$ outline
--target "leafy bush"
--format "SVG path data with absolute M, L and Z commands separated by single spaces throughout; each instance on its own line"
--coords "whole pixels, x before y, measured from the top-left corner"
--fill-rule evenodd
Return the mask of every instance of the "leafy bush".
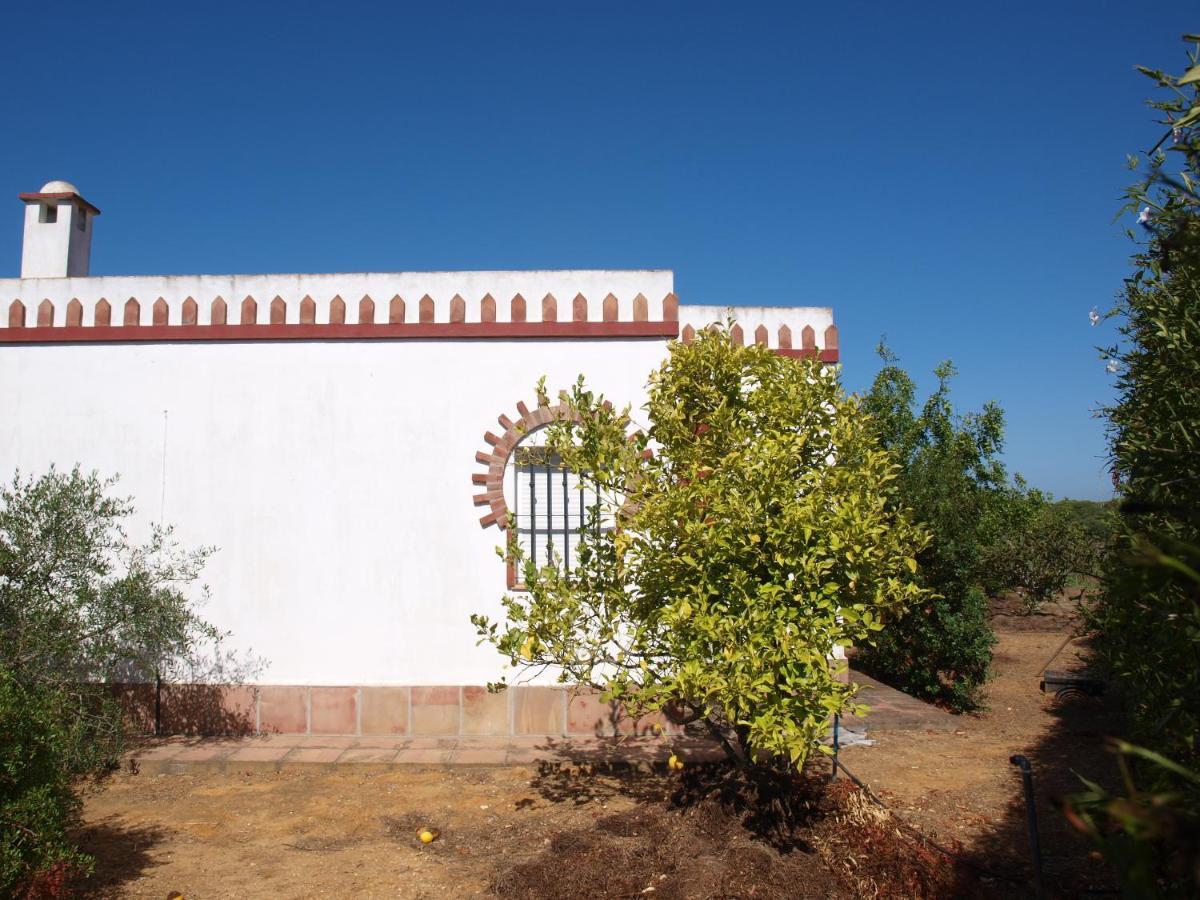
M 1200 568 L 1200 342 L 1200 200 L 1193 187 L 1200 170 L 1200 72 L 1196 51 L 1192 53 L 1193 68 L 1180 80 L 1156 71 L 1147 73 L 1171 93 L 1167 102 L 1152 104 L 1163 110 L 1172 154 L 1183 166 L 1175 177 L 1165 174 L 1166 154 L 1153 155 L 1149 175 L 1129 190 L 1130 208 L 1144 210 L 1149 239 L 1134 256 L 1134 270 L 1111 314 L 1120 320 L 1121 343 L 1107 351 L 1117 367 L 1118 402 L 1107 410 L 1112 464 L 1123 502 L 1120 533 L 1106 572 L 1105 589 L 1094 618 L 1102 657 L 1112 674 L 1123 683 L 1132 706 L 1136 738 L 1195 770 L 1200 765 L 1200 584 L 1190 576 Z
M 1191 35 L 1190 69 L 1180 78 L 1143 68 L 1169 96 L 1151 105 L 1163 113 L 1165 152 L 1151 151 L 1148 175 L 1128 190 L 1128 210 L 1137 211 L 1148 238 L 1133 257 L 1134 269 L 1110 314 L 1120 320 L 1120 343 L 1106 351 L 1117 377 L 1118 401 L 1108 410 L 1110 457 L 1123 513 L 1106 562 L 1102 595 L 1091 616 L 1100 658 L 1129 704 L 1132 734 L 1143 747 L 1120 742 L 1117 748 L 1125 781 L 1123 793 L 1113 795 L 1088 781 L 1086 791 L 1073 799 L 1068 813 L 1079 829 L 1091 835 L 1120 874 L 1126 897 L 1194 897 L 1200 894 L 1200 620 L 1200 197 L 1194 187 L 1200 175 L 1200 36 Z M 1182 165 L 1174 175 L 1165 170 L 1171 157 Z
M 75 850 L 68 837 L 68 830 L 76 824 L 79 804 L 71 782 L 80 769 L 76 750 L 81 737 L 71 731 L 79 722 L 54 704 L 63 697 L 19 684 L 8 671 L 0 668 L 0 893 L 32 893 L 54 880 L 55 873 L 86 867 L 87 861 Z
M 30 885 L 64 887 L 65 873 L 84 862 L 66 838 L 77 812 L 76 778 L 103 770 L 118 757 L 122 742 L 122 713 L 104 682 L 148 680 L 193 653 L 199 642 L 218 635 L 196 615 L 184 590 L 195 578 L 209 551 L 182 553 L 172 542 L 169 530 L 156 529 L 148 546 L 131 545 L 121 523 L 133 511 L 130 502 L 106 496 L 112 484 L 76 469 L 66 474 L 52 468 L 45 476 L 24 479 L 18 474 L 0 493 L 0 819 L 0 896 Z
M 1195 764 L 1195 747 L 1172 747 L 1172 756 L 1186 760 L 1181 762 L 1149 749 L 1118 740 L 1113 742 L 1122 777 L 1122 788 L 1114 793 L 1083 777 L 1084 790 L 1067 798 L 1065 813 L 1073 826 L 1093 841 L 1120 876 L 1126 897 L 1190 898 L 1200 895 L 1200 773 Z M 1190 583 L 1200 600 L 1200 572 L 1177 559 L 1143 545 L 1148 556 L 1138 566 L 1167 570 Z M 1175 715 L 1178 707 L 1171 707 L 1157 724 L 1164 725 Z M 1177 726 L 1158 732 L 1176 738 Z M 1144 721 L 1137 723 L 1138 730 L 1148 734 Z M 1112 638 L 1102 635 L 1105 644 Z
M 1064 499 L 1056 502 L 1056 506 L 1061 509 L 1062 515 L 1079 527 L 1092 545 L 1095 551 L 1100 551 L 1109 543 L 1117 527 L 1117 506 L 1115 501 L 1096 501 Z
M 1000 535 L 985 553 L 985 562 L 991 579 L 1002 587 L 1016 590 L 1022 595 L 1026 613 L 1035 613 L 1048 601 L 1063 592 L 1077 576 L 1091 573 L 1100 548 L 1070 508 L 1058 503 L 1046 503 L 1037 498 L 1030 503 L 1030 513 Z
M 690 345 L 672 344 L 668 360 L 650 379 L 644 431 L 636 430 L 628 408 L 618 412 L 579 382 L 562 400 L 570 410 L 547 428 L 547 446 L 574 472 L 586 473 L 596 491 L 570 570 L 555 563 L 537 568 L 512 540 L 507 551 L 523 574 L 528 593 L 505 596 L 503 626 L 473 615 L 478 633 L 523 669 L 557 667 L 562 681 L 598 687 L 635 715 L 672 706 L 687 720 L 703 722 L 734 759 L 746 765 L 765 753 L 783 769 L 800 765 L 827 730 L 829 717 L 852 701 L 854 686 L 839 681 L 829 659 L 837 646 L 874 638 L 888 618 L 929 597 L 912 579 L 926 536 L 894 499 L 896 471 L 890 453 L 880 448 L 857 402 L 843 394 L 834 372 L 816 362 L 784 358 L 766 348 L 734 346 L 725 332 L 705 330 Z
M 938 598 L 912 608 L 909 614 L 890 624 L 855 661 L 867 672 L 913 695 L 942 702 L 958 712 L 980 706 L 981 687 L 987 680 L 995 637 L 989 624 L 984 589 L 1001 583 L 988 569 L 986 553 L 1002 533 L 1012 533 L 1030 513 L 1023 484 L 1011 485 L 999 457 L 1003 440 L 1003 412 L 994 404 L 987 404 L 980 413 L 957 414 L 950 399 L 950 382 L 956 371 L 946 362 L 934 370 L 939 386 L 918 409 L 915 383 L 886 348 L 879 348 L 884 363 L 862 405 L 871 415 L 879 442 L 893 453 L 901 466 L 895 502 L 911 510 L 914 517 L 928 527 L 933 538 L 919 555 L 922 584 Z

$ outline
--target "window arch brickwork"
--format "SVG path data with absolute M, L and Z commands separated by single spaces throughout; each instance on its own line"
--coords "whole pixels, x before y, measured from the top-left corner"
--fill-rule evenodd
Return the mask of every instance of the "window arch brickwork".
M 474 505 L 488 507 L 488 512 L 479 519 L 480 525 L 485 528 L 495 524 L 501 530 L 508 529 L 509 511 L 504 492 L 504 476 L 509 459 L 515 448 L 526 435 L 555 421 L 574 416 L 569 408 L 561 403 L 550 406 L 539 406 L 531 409 L 523 402 L 517 402 L 517 419 L 501 414 L 497 420 L 502 431 L 499 435 L 492 431 L 486 431 L 483 437 L 488 447 L 475 454 L 476 463 L 486 467 L 485 471 L 472 473 L 472 483 L 484 489 L 473 497 Z

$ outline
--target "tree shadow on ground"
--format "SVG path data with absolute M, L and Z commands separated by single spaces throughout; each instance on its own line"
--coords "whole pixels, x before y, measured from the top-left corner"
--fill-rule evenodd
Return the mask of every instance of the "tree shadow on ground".
M 717 804 L 737 818 L 748 832 L 783 853 L 797 848 L 808 850 L 799 834 L 817 818 L 827 778 L 827 768 L 810 765 L 800 776 L 783 776 L 766 769 L 744 772 L 725 760 L 690 764 L 681 772 L 672 772 L 665 763 L 616 761 L 605 758 L 603 751 L 573 753 L 571 761 L 547 761 L 539 763 L 530 786 L 543 798 L 551 802 L 577 804 L 604 803 L 618 796 L 684 811 L 708 804 Z
M 828 759 L 814 759 L 800 775 L 782 775 L 763 768 L 747 772 L 725 761 L 685 765 L 684 771 L 672 771 L 660 764 L 595 762 L 543 763 L 530 783 L 543 798 L 555 803 L 600 804 L 619 796 L 636 801 L 634 808 L 598 817 L 594 824 L 553 835 L 545 852 L 499 873 L 492 887 L 503 897 L 633 896 L 650 891 L 665 898 L 747 896 L 775 898 L 877 896 L 916 898 L 981 896 L 975 874 L 960 869 L 896 827 L 896 823 L 848 782 L 831 783 Z M 619 890 L 600 891 L 597 885 L 613 888 L 614 870 L 620 872 Z M 564 890 L 562 871 L 569 870 L 568 890 Z
M 1032 745 L 1017 751 L 1028 759 L 1033 771 L 1036 820 L 1041 851 L 1043 892 L 1048 897 L 1106 896 L 1118 893 L 1113 873 L 1092 852 L 1092 846 L 1070 826 L 1060 807 L 1064 798 L 1083 789 L 1079 775 L 1113 788 L 1120 782 L 1115 758 L 1107 749 L 1107 737 L 1121 732 L 1122 716 L 1120 698 L 1110 690 L 1099 696 L 1075 694 L 1057 699 L 1050 688 L 1045 701 L 1052 720 Z M 1033 896 L 1034 879 L 1025 796 L 1019 768 L 1012 766 L 1012 795 L 1001 818 L 962 856 L 968 864 L 1004 873 L 1016 881 L 1006 884 L 1000 896 Z M 1087 663 L 1076 661 L 1054 667 L 1081 672 Z M 1029 683 L 1029 691 L 1040 691 L 1037 681 Z M 1081 656 L 1091 655 L 1085 644 Z
M 75 836 L 81 849 L 95 859 L 95 868 L 90 876 L 80 879 L 74 887 L 73 896 L 97 898 L 126 896 L 129 885 L 135 882 L 147 871 L 160 864 L 153 857 L 153 849 L 166 838 L 168 832 L 156 826 L 129 825 L 114 817 L 81 827 Z

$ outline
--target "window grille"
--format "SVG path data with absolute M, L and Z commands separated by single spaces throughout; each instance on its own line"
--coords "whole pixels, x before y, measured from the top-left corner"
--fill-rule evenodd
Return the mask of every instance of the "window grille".
M 598 499 L 588 480 L 564 466 L 558 456 L 544 446 L 521 446 L 515 449 L 511 490 L 509 506 L 514 519 L 518 544 L 527 559 L 540 568 L 556 557 L 560 569 L 569 570 L 578 562 L 579 531 L 593 513 Z

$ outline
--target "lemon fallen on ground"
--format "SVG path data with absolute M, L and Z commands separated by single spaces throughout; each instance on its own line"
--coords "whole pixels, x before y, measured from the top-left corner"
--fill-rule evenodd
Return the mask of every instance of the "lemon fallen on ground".
M 418 832 L 418 837 L 421 842 L 425 844 L 431 843 L 436 838 L 438 833 L 434 830 L 428 829 L 423 829 Z

